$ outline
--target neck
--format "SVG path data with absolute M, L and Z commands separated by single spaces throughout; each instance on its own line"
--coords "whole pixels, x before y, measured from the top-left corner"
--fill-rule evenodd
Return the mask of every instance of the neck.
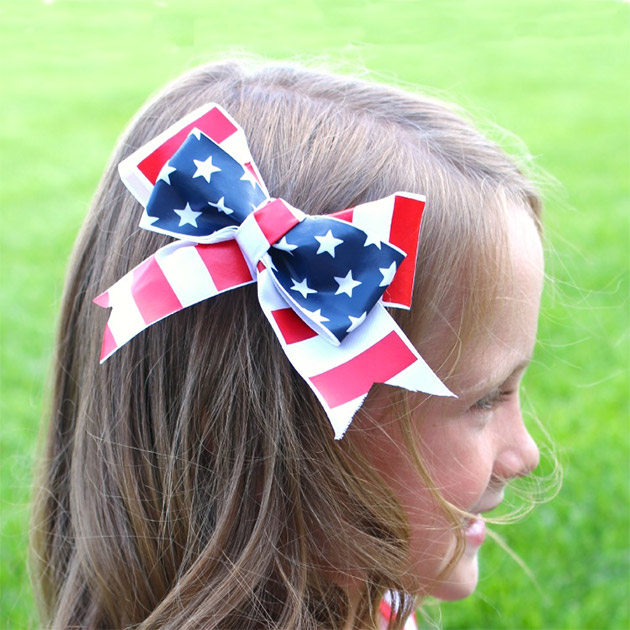
M 344 630 L 352 630 L 355 626 L 356 617 L 361 598 L 361 593 L 358 587 L 352 587 L 347 590 L 348 600 L 349 605 L 348 608 L 348 614 L 346 623 L 344 626 Z

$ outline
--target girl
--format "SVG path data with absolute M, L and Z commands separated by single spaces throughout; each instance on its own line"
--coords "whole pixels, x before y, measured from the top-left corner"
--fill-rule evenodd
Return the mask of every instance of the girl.
M 263 67 L 251 71 L 234 62 L 199 67 L 170 85 L 137 116 L 114 153 L 77 242 L 69 272 L 59 330 L 49 434 L 33 519 L 33 572 L 43 624 L 57 628 L 348 628 L 403 627 L 421 597 L 462 598 L 473 592 L 477 579 L 477 554 L 485 534 L 483 514 L 500 504 L 506 483 L 535 469 L 539 454 L 522 421 L 517 390 L 534 345 L 542 279 L 539 195 L 517 165 L 447 104 L 388 88 L 292 67 Z M 427 207 L 416 257 L 411 310 L 395 312 L 401 339 L 419 351 L 443 384 L 374 385 L 358 411 L 335 433 L 343 439 L 333 440 L 332 413 L 291 355 L 258 299 L 256 282 L 201 301 L 148 327 L 99 366 L 108 304 L 108 288 L 172 240 L 153 208 L 142 220 L 155 231 L 137 229 L 142 209 L 125 187 L 116 169 L 120 162 L 207 103 L 217 103 L 243 128 L 253 159 L 244 175 L 253 194 L 263 190 L 309 215 L 324 215 L 405 191 L 416 205 L 425 194 Z M 173 226 L 192 238 L 202 212 L 182 203 Z M 315 269 L 335 259 L 336 236 L 323 234 Z M 200 160 L 190 182 L 218 181 L 216 163 Z M 153 191 L 170 186 L 175 161 L 161 166 Z M 393 358 L 373 360 L 370 379 L 381 382 Z M 351 297 L 359 276 L 335 276 L 340 291 Z M 288 297 L 311 299 L 309 281 L 302 278 Z M 346 394 L 355 373 L 345 372 L 332 383 Z M 275 240 L 280 258 L 291 263 L 291 243 Z M 225 198 L 206 201 L 227 215 L 234 210 Z M 321 311 L 309 327 L 321 335 L 326 320 Z M 379 242 L 371 251 L 396 249 Z

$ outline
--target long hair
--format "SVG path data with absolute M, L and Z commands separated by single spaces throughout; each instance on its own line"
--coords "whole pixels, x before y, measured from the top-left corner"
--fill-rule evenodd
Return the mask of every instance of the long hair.
M 35 501 L 32 532 L 33 574 L 43 624 L 54 627 L 109 628 L 328 628 L 341 626 L 348 615 L 348 598 L 334 575 L 342 571 L 363 576 L 363 595 L 355 623 L 362 628 L 374 623 L 376 604 L 386 588 L 396 592 L 400 613 L 393 625 L 400 625 L 415 602 L 402 585 L 409 534 L 406 517 L 383 481 L 369 466 L 356 473 L 363 460 L 351 440 L 334 441 L 327 418 L 309 388 L 290 366 L 257 303 L 256 288 L 245 287 L 195 305 L 147 329 L 100 367 L 100 343 L 106 315 L 91 299 L 168 241 L 164 236 L 137 229 L 141 209 L 120 182 L 115 166 L 125 157 L 187 113 L 207 102 L 219 102 L 244 128 L 253 156 L 271 193 L 310 214 L 328 213 L 404 190 L 427 195 L 412 311 L 398 319 L 420 351 L 439 327 L 457 311 L 459 344 L 474 334 L 490 305 L 497 272 L 506 199 L 526 208 L 535 219 L 540 213 L 540 197 L 515 163 L 452 108 L 437 101 L 386 87 L 289 66 L 263 66 L 252 71 L 233 61 L 199 67 L 171 84 L 138 114 L 114 152 L 77 241 L 68 273 L 59 326 L 47 439 Z

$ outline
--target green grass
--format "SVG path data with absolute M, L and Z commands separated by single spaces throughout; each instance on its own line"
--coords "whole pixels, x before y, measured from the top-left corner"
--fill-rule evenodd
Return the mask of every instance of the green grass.
M 546 215 L 549 283 L 544 302 L 536 360 L 526 379 L 528 413 L 537 415 L 558 445 L 566 476 L 559 496 L 519 523 L 500 532 L 534 572 L 538 586 L 498 547 L 489 543 L 482 552 L 482 579 L 477 593 L 466 601 L 441 606 L 443 628 L 629 628 L 629 507 L 628 318 L 630 111 L 629 7 L 622 2 L 589 0 L 335 1 L 292 3 L 281 0 L 244 0 L 240 2 L 104 0 L 0 0 L 0 73 L 2 89 L 0 116 L 0 206 L 2 210 L 1 344 L 0 503 L 0 626 L 12 629 L 37 627 L 25 566 L 31 479 L 46 375 L 64 271 L 70 248 L 117 135 L 146 97 L 182 71 L 222 53 L 241 49 L 272 58 L 321 56 L 348 69 L 369 67 L 375 79 L 429 87 L 524 139 L 540 166 L 562 183 L 550 186 Z

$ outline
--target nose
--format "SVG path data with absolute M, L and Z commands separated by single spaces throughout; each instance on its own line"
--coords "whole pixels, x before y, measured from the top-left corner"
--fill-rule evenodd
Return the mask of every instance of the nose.
M 508 479 L 525 476 L 531 473 L 539 465 L 540 453 L 537 445 L 524 424 L 520 407 L 513 411 L 512 415 L 500 438 L 498 455 L 495 461 L 494 473 L 498 478 Z

